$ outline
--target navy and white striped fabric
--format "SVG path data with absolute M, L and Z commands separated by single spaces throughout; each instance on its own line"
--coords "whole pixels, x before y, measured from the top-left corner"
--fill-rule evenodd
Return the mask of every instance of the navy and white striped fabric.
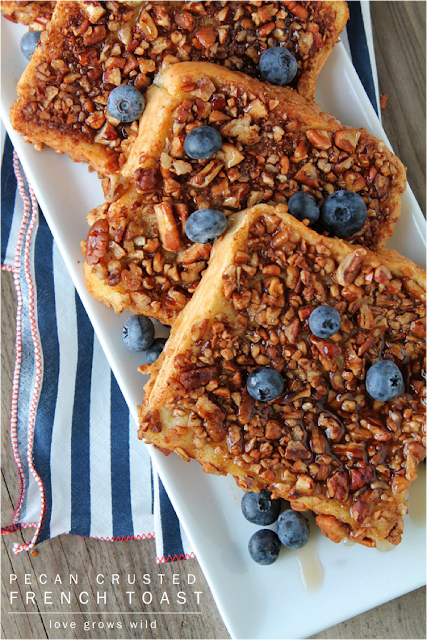
M 29 187 L 9 139 L 6 135 L 3 140 L 2 183 L 2 267 L 13 272 L 18 295 L 17 340 L 17 359 L 14 379 L 11 434 L 14 453 L 19 473 L 21 491 L 13 524 L 4 531 L 14 531 L 19 528 L 34 528 L 34 536 L 27 545 L 15 545 L 15 552 L 31 549 L 34 544 L 63 533 L 68 533 L 110 540 L 153 537 L 156 530 L 156 553 L 158 561 L 187 558 L 193 554 L 161 482 L 153 472 L 147 448 L 137 439 L 137 429 L 97 339 L 50 231 Z
M 2 130 L 1 203 L 1 240 L 2 268 L 13 272 L 18 300 L 16 351 L 17 355 L 13 387 L 11 438 L 20 484 L 20 495 L 13 522 L 2 534 L 25 528 L 34 530 L 31 542 L 14 546 L 14 553 L 30 549 L 37 543 L 63 533 L 67 533 L 110 540 L 155 537 L 157 561 L 177 560 L 195 556 L 159 478 L 153 470 L 147 448 L 137 440 L 137 429 L 66 269 L 64 263 L 8 138 Z M 349 2 L 351 19 L 342 37 L 374 107 L 378 111 L 378 92 L 368 2 Z

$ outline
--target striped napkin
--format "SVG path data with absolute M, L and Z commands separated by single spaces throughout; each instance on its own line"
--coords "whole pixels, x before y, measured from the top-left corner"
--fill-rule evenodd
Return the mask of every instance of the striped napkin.
M 20 489 L 12 524 L 1 531 L 7 533 L 29 528 L 33 534 L 29 543 L 13 545 L 14 554 L 28 550 L 44 540 L 66 533 L 106 540 L 122 540 L 155 538 L 157 563 L 194 557 L 189 541 L 180 524 L 161 481 L 152 467 L 148 449 L 136 438 L 137 428 L 112 373 L 49 229 L 9 139 L 2 128 L 1 203 L 1 249 L 2 269 L 13 272 L 18 302 L 16 325 L 16 359 L 13 383 L 10 433 Z M 350 20 L 342 38 L 374 108 L 379 114 L 378 87 L 368 1 L 349 2 Z

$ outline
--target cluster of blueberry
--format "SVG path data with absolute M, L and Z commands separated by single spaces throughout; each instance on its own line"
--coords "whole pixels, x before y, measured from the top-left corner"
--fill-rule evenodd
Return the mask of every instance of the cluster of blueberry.
M 153 364 L 162 352 L 167 340 L 164 338 L 155 338 L 155 329 L 153 323 L 148 317 L 140 315 L 133 315 L 128 318 L 125 323 L 122 332 L 124 344 L 130 351 L 137 352 L 145 352 L 146 360 L 148 364 Z
M 297 192 L 290 197 L 288 203 L 288 209 L 289 213 L 300 221 L 309 220 L 310 226 L 318 223 L 322 230 L 328 231 L 332 235 L 341 238 L 350 236 L 359 231 L 365 223 L 367 218 L 367 210 L 366 205 L 363 199 L 359 194 L 350 191 L 342 190 L 333 193 L 326 197 L 321 207 L 318 206 L 314 198 L 309 193 L 302 191 Z
M 277 533 L 271 529 L 261 529 L 255 532 L 251 537 L 248 544 L 248 550 L 252 559 L 260 565 L 269 565 L 275 562 L 279 555 L 282 545 L 293 550 L 298 549 L 306 545 L 309 539 L 310 529 L 307 519 L 300 513 L 288 508 L 281 513 L 282 503 L 281 499 L 272 499 L 270 493 L 263 488 L 260 493 L 247 493 L 242 497 L 241 507 L 244 517 L 251 523 L 265 527 L 277 522 Z

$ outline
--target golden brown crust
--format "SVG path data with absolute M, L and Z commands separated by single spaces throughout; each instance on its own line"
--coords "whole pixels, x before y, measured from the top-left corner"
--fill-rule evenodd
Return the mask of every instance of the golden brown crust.
M 291 48 L 300 63 L 294 85 L 305 95 L 313 97 L 317 75 L 345 24 L 349 13 L 345 2 L 276 2 L 266 6 L 245 2 L 222 3 L 216 2 L 192 3 L 179 2 L 103 3 L 87 1 L 58 0 L 53 16 L 37 53 L 30 62 L 18 87 L 19 98 L 12 109 L 11 120 L 14 127 L 31 142 L 45 143 L 76 161 L 87 161 L 103 174 L 117 172 L 125 161 L 128 148 L 137 132 L 137 124 L 123 126 L 108 117 L 105 106 L 109 94 L 114 87 L 125 83 L 132 84 L 144 92 L 160 68 L 184 60 L 211 60 L 234 69 L 243 68 L 251 75 L 258 74 L 258 58 L 265 48 L 279 44 Z
M 159 365 L 149 369 L 151 376 L 140 412 L 140 437 L 162 449 L 173 450 L 185 460 L 196 458 L 207 473 L 232 474 L 243 489 L 257 491 L 264 487 L 289 500 L 293 508 L 314 510 L 324 534 L 337 542 L 345 536 L 367 546 L 375 546 L 380 539 L 398 545 L 403 527 L 402 517 L 407 511 L 406 495 L 409 485 L 416 477 L 417 464 L 425 455 L 425 421 L 422 372 L 425 353 L 425 271 L 395 252 L 383 251 L 377 254 L 337 239 L 321 237 L 281 209 L 260 205 L 236 215 L 226 235 L 215 244 L 210 264 L 192 300 L 177 319 Z M 383 404 L 371 399 L 364 388 L 365 370 L 380 357 L 392 359 L 403 369 L 406 386 L 406 395 Z M 286 387 L 281 397 L 267 405 L 251 399 L 245 388 L 246 372 L 267 364 L 283 372 Z M 340 311 L 342 322 L 340 332 L 327 341 L 310 335 L 307 319 L 315 306 L 330 303 Z

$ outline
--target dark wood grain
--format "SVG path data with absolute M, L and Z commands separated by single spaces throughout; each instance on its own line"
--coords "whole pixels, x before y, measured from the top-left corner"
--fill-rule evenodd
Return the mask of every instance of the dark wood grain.
M 426 211 L 426 112 L 425 90 L 426 84 L 426 2 L 391 2 L 373 1 L 371 5 L 374 41 L 379 81 L 380 93 L 388 95 L 387 108 L 382 111 L 383 124 L 395 152 L 406 166 L 408 181 L 425 215 Z
M 220 617 L 201 570 L 196 560 L 160 565 L 155 564 L 155 549 L 153 540 L 110 543 L 64 535 L 41 544 L 36 558 L 28 554 L 12 555 L 12 542 L 21 542 L 26 534 L 16 533 L 2 538 L 2 591 L 3 613 L 1 621 L 2 638 L 128 638 L 133 637 L 156 638 L 229 638 L 226 629 Z M 37 605 L 25 605 L 20 591 L 15 609 L 31 612 L 31 615 L 13 616 L 8 614 L 7 597 L 10 590 L 9 573 L 18 574 L 22 588 L 24 574 L 36 576 L 46 572 L 51 576 L 75 573 L 93 578 L 84 584 L 92 598 L 96 588 L 92 581 L 96 574 L 127 573 L 140 575 L 164 573 L 166 582 L 170 584 L 173 574 L 178 574 L 183 581 L 190 572 L 195 575 L 199 589 L 204 594 L 198 608 L 193 595 L 186 608 L 201 611 L 201 616 L 177 615 L 159 617 L 156 628 L 131 632 L 124 616 L 118 617 L 123 623 L 122 630 L 97 629 L 83 635 L 81 626 L 72 632 L 49 629 L 51 623 L 62 620 L 63 616 L 55 616 L 54 612 L 66 610 L 64 605 L 51 607 L 52 613 L 46 616 L 40 587 L 33 579 L 32 588 L 36 595 Z M 384 127 L 394 149 L 408 168 L 408 179 L 425 213 L 425 46 L 426 2 L 380 2 L 370 2 L 381 94 L 388 93 L 388 107 L 382 112 Z M 312 638 L 425 638 L 425 587 L 318 634 Z M 14 324 L 16 301 L 11 273 L 2 272 L 2 348 L 1 352 L 2 384 L 2 525 L 10 524 L 13 517 L 13 508 L 18 496 L 18 486 L 9 438 L 9 423 L 14 354 Z M 107 600 L 116 611 L 136 611 L 126 603 L 126 586 L 106 584 Z M 162 591 L 161 584 L 149 585 L 154 598 L 159 600 Z M 49 584 L 53 600 L 58 596 L 61 586 Z M 83 586 L 70 585 L 74 602 Z M 89 616 L 94 622 L 111 620 L 108 616 Z M 170 605 L 169 610 L 179 612 L 178 605 Z M 72 611 L 84 610 L 77 602 Z M 80 621 L 84 616 L 75 616 Z

